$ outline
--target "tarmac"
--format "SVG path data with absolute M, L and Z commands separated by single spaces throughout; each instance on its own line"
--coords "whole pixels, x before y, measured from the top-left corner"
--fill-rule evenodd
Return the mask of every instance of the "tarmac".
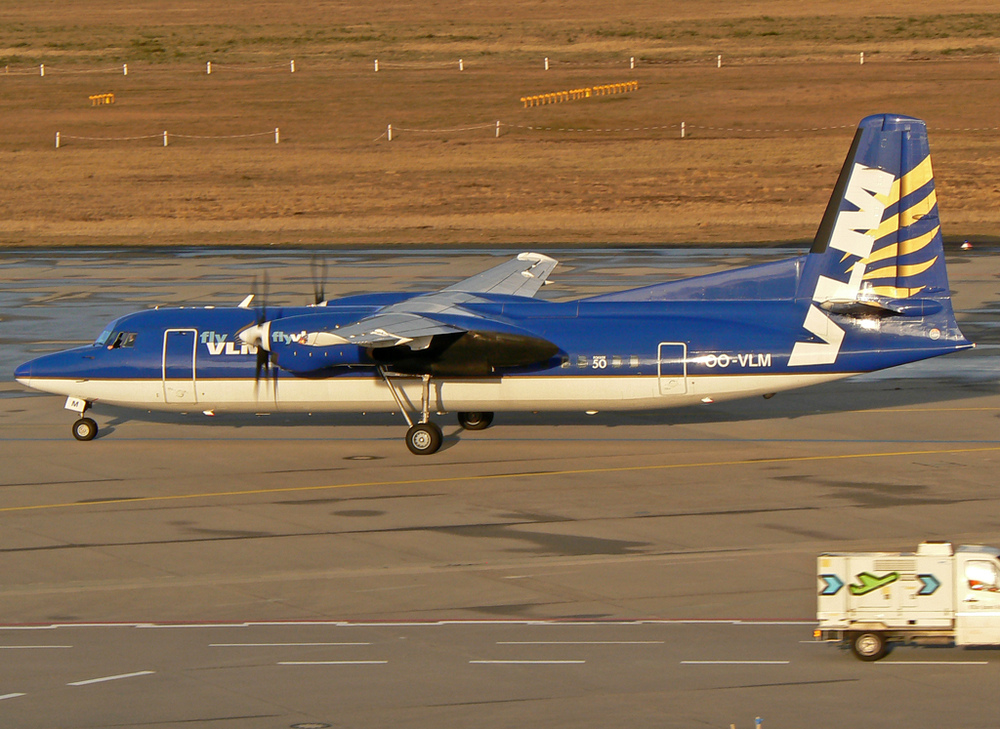
M 183 253 L 144 252 L 112 259 L 103 252 L 6 256 L 0 290 L 4 382 L 0 384 L 0 655 L 0 724 L 22 727 L 157 726 L 390 726 L 749 726 L 757 715 L 769 726 L 993 725 L 1000 652 L 898 648 L 885 661 L 869 666 L 830 646 L 813 644 L 817 555 L 824 551 L 911 550 L 924 538 L 1000 545 L 1000 502 L 995 476 L 1000 459 L 1000 254 L 949 251 L 949 272 L 960 324 L 977 349 L 909 367 L 773 397 L 650 414 L 502 414 L 486 432 L 461 432 L 452 415 L 440 417 L 446 444 L 434 457 L 414 457 L 403 444 L 403 420 L 386 415 L 298 416 L 163 415 L 94 409 L 102 434 L 89 444 L 73 441 L 61 399 L 27 392 L 9 378 L 14 364 L 35 354 L 93 338 L 110 317 L 154 303 L 235 303 L 265 268 L 278 303 L 312 297 L 307 253 Z M 565 251 L 545 295 L 556 298 L 774 257 L 788 252 L 721 252 Z M 326 294 L 349 293 L 374 277 L 372 289 L 433 288 L 487 267 L 494 257 L 457 252 L 384 255 L 361 253 L 331 265 Z

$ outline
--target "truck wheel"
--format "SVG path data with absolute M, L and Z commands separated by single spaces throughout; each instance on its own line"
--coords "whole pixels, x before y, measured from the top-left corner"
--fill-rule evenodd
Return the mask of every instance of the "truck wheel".
M 886 641 L 884 635 L 878 632 L 860 632 L 852 634 L 851 643 L 851 649 L 854 655 L 860 660 L 868 662 L 877 661 L 886 655 Z

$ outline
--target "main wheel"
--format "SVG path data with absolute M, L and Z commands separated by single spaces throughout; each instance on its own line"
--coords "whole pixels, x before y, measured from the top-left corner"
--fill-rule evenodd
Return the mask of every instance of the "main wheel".
M 494 414 L 491 412 L 459 412 L 457 415 L 459 424 L 463 429 L 470 430 L 483 430 L 489 427 L 493 420 Z
M 73 436 L 80 441 L 89 441 L 95 438 L 98 432 L 98 426 L 94 420 L 86 417 L 82 417 L 75 422 L 72 427 Z
M 406 433 L 406 443 L 409 450 L 415 455 L 429 455 L 438 451 L 442 443 L 443 438 L 441 429 L 433 422 L 414 424 Z
M 884 635 L 878 632 L 860 632 L 854 634 L 851 639 L 851 650 L 858 659 L 869 662 L 876 661 L 885 656 L 886 652 L 886 641 Z

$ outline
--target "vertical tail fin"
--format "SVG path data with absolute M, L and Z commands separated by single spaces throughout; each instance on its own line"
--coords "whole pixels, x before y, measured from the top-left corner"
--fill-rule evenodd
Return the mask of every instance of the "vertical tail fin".
M 949 296 L 935 190 L 925 123 L 919 119 L 893 115 L 876 115 L 862 119 L 813 244 L 799 290 L 816 301 L 901 300 L 916 296 L 940 300 Z
M 812 300 L 803 327 L 821 341 L 796 343 L 789 365 L 830 364 L 835 360 L 846 330 L 829 315 L 921 317 L 929 337 L 968 345 L 958 328 L 952 311 L 926 127 L 921 119 L 885 114 L 866 117 L 861 121 L 806 261 L 797 289 L 797 298 Z

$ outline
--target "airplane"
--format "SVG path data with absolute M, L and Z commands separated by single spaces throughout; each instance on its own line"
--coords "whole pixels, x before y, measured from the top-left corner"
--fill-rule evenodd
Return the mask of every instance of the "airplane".
M 128 314 L 110 323 L 91 345 L 45 355 L 17 367 L 14 377 L 27 387 L 68 397 L 65 407 L 80 414 L 71 431 L 79 441 L 93 440 L 99 428 L 85 413 L 95 404 L 170 411 L 241 412 L 400 412 L 407 422 L 406 445 L 414 455 L 433 455 L 442 445 L 442 432 L 430 413 L 456 412 L 462 429 L 488 428 L 496 412 L 636 410 L 669 408 L 774 393 L 891 367 L 973 347 L 957 326 L 951 302 L 925 121 L 901 115 L 879 114 L 861 120 L 809 252 L 797 257 L 558 303 L 534 298 L 558 262 L 531 251 L 439 291 L 424 293 L 372 293 L 327 300 L 318 295 L 315 305 L 283 308 L 251 307 L 253 294 L 234 308 L 160 308 Z

